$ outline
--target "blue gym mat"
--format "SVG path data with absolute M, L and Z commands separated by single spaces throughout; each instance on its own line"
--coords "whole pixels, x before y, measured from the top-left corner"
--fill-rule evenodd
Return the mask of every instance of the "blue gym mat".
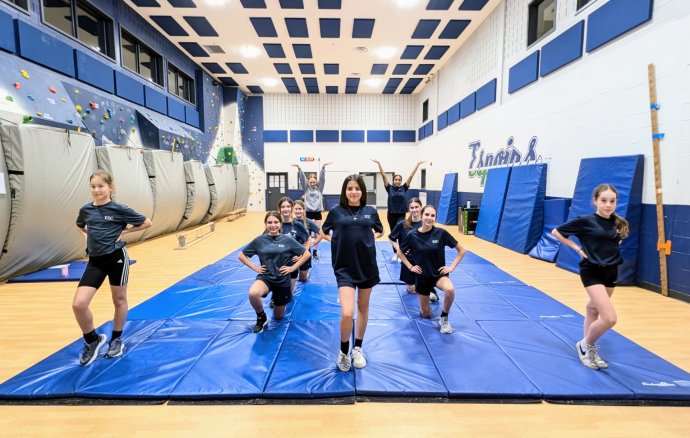
M 86 261 L 74 261 L 54 266 L 20 276 L 9 279 L 7 283 L 41 282 L 52 282 L 75 281 L 79 281 L 84 273 L 87 263 Z M 129 260 L 130 265 L 136 263 L 136 260 Z
M 608 370 L 592 371 L 580 365 L 574 346 L 582 331 L 582 315 L 508 274 L 471 252 L 450 276 L 457 289 L 449 319 L 454 329 L 453 334 L 439 334 L 439 319 L 444 295 L 440 293 L 440 303 L 432 303 L 432 319 L 421 318 L 417 294 L 409 294 L 398 280 L 400 263 L 392 262 L 389 242 L 378 242 L 377 262 L 383 281 L 371 293 L 368 327 L 363 345 L 368 366 L 341 373 L 336 365 L 339 343 L 340 308 L 327 241 L 319 246 L 320 260 L 314 260 L 310 280 L 298 285 L 283 320 L 273 320 L 268 297 L 263 301 L 270 322 L 261 334 L 252 333 L 255 316 L 246 294 L 256 275 L 237 261 L 237 251 L 187 277 L 131 310 L 124 330 L 125 352 L 120 358 L 106 359 L 102 355 L 88 367 L 79 367 L 78 358 L 84 341 L 78 340 L 0 385 L 0 402 L 5 403 L 230 403 L 348 403 L 367 400 L 537 402 L 625 404 L 690 404 L 690 374 L 614 332 L 607 333 L 600 342 L 602 356 L 610 362 Z M 107 322 L 97 331 L 109 334 L 113 326 Z M 452 260 L 456 251 L 447 249 L 447 260 Z

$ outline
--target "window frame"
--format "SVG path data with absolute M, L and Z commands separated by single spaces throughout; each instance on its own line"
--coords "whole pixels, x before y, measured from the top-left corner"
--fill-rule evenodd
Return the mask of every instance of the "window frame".
M 527 48 L 531 47 L 538 43 L 551 34 L 555 31 L 557 23 L 556 22 L 558 2 L 557 0 L 532 0 L 528 5 L 527 13 L 528 17 L 527 30 Z M 533 22 L 532 14 L 531 14 L 533 10 L 538 10 L 538 6 L 547 1 L 553 2 L 554 8 L 554 20 L 552 28 L 537 38 L 535 35 L 535 40 L 530 42 L 531 35 L 532 25 L 537 25 L 538 21 L 538 17 L 535 17 Z
M 422 102 L 422 123 L 428 122 L 429 118 L 429 100 L 428 98 Z
M 163 56 L 144 43 L 131 32 L 120 25 L 120 66 L 128 71 L 133 73 L 148 82 L 160 88 L 165 89 L 164 61 Z M 157 75 L 160 82 L 158 82 L 153 78 L 144 76 L 140 71 L 140 67 L 141 63 L 140 58 L 141 47 L 146 49 L 152 60 L 156 59 Z M 128 66 L 124 64 L 124 58 L 122 55 L 122 46 L 125 38 L 124 37 L 125 34 L 131 39 L 135 46 L 135 56 L 136 70 L 133 70 Z
M 596 2 L 598 0 L 588 0 L 586 1 L 588 2 L 583 5 L 578 7 L 578 3 L 582 0 L 576 0 L 576 14 L 577 14 L 586 9 Z
M 172 95 L 177 97 L 182 100 L 192 105 L 196 106 L 196 81 L 191 76 L 187 74 L 178 67 L 173 63 L 168 60 L 167 63 L 167 72 L 166 77 L 169 82 L 171 69 L 174 70 L 176 83 L 175 84 L 175 90 L 178 90 L 178 83 L 180 76 L 188 80 L 190 84 L 189 88 L 192 100 L 187 99 L 183 96 L 181 96 L 175 92 L 171 92 L 170 88 L 170 84 L 168 83 L 167 92 Z
M 0 0 L 0 2 L 1 2 L 8 5 L 25 14 L 30 15 L 31 11 L 32 11 L 31 2 L 30 0 L 25 0 L 27 4 L 27 8 L 26 9 L 16 4 L 11 0 Z
M 68 0 L 70 4 L 71 24 L 71 33 L 66 32 L 48 21 L 47 22 L 44 4 L 44 0 L 39 0 L 42 25 L 43 24 L 77 42 L 91 51 L 114 63 L 117 62 L 117 51 L 115 45 L 115 27 L 114 20 L 101 10 L 92 4 L 82 0 Z M 101 49 L 105 48 L 106 52 L 95 49 L 90 45 L 78 38 L 79 32 L 78 23 L 75 16 L 77 5 L 83 10 L 93 15 L 106 24 L 106 36 L 105 47 L 98 47 Z

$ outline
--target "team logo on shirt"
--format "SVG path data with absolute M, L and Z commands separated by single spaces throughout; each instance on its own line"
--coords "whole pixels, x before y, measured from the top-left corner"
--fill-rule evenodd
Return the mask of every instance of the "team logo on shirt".
M 284 248 L 286 246 L 283 244 L 278 244 L 276 245 L 280 248 Z
M 364 214 L 364 218 L 365 218 L 369 219 L 371 216 L 372 215 L 367 215 L 369 214 L 365 215 Z
M 439 243 L 439 241 L 437 238 L 436 240 L 432 240 L 432 243 L 435 244 Z
M 113 216 L 109 216 L 105 215 L 104 218 L 106 220 L 112 221 L 114 220 Z

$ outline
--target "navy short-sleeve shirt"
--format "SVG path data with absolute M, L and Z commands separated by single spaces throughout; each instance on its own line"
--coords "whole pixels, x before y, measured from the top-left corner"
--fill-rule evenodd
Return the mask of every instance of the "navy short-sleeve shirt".
M 410 187 L 406 184 L 403 184 L 397 188 L 393 184 L 389 184 L 384 187 L 388 194 L 388 198 L 387 207 L 389 213 L 398 213 L 398 214 L 406 212 L 406 193 Z
M 305 248 L 294 239 L 288 235 L 282 234 L 275 236 L 270 236 L 264 233 L 251 241 L 242 251 L 244 255 L 250 258 L 256 254 L 259 258 L 260 264 L 266 267 L 266 273 L 257 275 L 256 279 L 260 279 L 284 286 L 290 284 L 290 276 L 281 274 L 279 270 L 281 266 L 288 266 L 292 265 L 292 258 L 304 254 Z
M 592 214 L 580 216 L 555 228 L 565 237 L 572 235 L 577 236 L 585 253 L 588 258 L 580 260 L 580 264 L 585 264 L 589 263 L 601 266 L 606 266 L 617 265 L 623 262 L 620 253 L 620 245 L 621 239 L 615 226 L 615 219 L 613 215 L 608 219 L 602 217 L 593 212 Z
M 121 241 L 117 241 L 123 230 L 129 225 L 137 226 L 141 225 L 145 222 L 146 217 L 127 206 L 111 200 L 110 202 L 102 205 L 95 205 L 91 203 L 84 205 L 79 211 L 76 223 L 77 227 L 82 228 L 86 228 L 87 236 L 87 251 L 89 256 L 97 256 L 106 255 L 124 247 L 125 242 Z
M 409 251 L 414 261 L 412 265 L 417 265 L 421 267 L 423 276 L 428 277 L 439 277 L 439 269 L 446 265 L 445 252 L 445 247 L 455 248 L 459 243 L 449 232 L 442 228 L 433 227 L 430 231 L 423 233 L 418 229 L 411 232 L 406 235 L 401 246 L 402 251 Z

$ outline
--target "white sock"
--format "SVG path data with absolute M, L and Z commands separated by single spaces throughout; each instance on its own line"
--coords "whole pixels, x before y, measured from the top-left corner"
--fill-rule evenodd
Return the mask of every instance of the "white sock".
M 584 337 L 580 342 L 580 346 L 581 350 L 583 353 L 586 352 L 589 347 L 589 345 L 585 339 Z M 584 349 L 586 350 L 582 351 L 582 347 L 586 348 Z

